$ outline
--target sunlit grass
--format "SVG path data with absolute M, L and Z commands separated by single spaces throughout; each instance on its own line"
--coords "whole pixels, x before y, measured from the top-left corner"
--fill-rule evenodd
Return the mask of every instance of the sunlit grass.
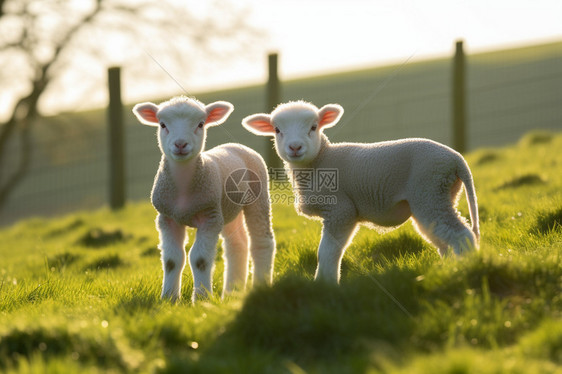
M 192 284 L 189 270 L 184 271 L 181 301 L 176 305 L 159 299 L 162 274 L 154 222 L 155 212 L 148 203 L 135 203 L 116 213 L 104 209 L 94 212 L 84 212 L 53 220 L 31 219 L 0 232 L 0 372 L 105 372 L 319 372 L 323 373 L 372 372 L 421 373 L 456 372 L 556 373 L 562 363 L 561 319 L 562 297 L 562 136 L 534 132 L 510 148 L 479 150 L 467 156 L 474 173 L 481 214 L 482 250 L 459 259 L 441 259 L 431 246 L 419 238 L 410 223 L 384 236 L 362 227 L 343 259 L 341 286 L 313 283 L 321 223 L 298 216 L 289 204 L 274 204 L 274 221 L 277 244 L 274 286 L 258 288 L 222 299 L 218 296 L 194 306 L 189 300 Z M 223 266 L 220 250 L 213 280 L 215 295 L 221 295 Z M 467 215 L 464 197 L 459 208 Z

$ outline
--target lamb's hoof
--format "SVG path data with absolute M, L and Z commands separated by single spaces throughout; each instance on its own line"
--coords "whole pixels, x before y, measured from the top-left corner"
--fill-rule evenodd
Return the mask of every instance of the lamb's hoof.
M 334 276 L 320 275 L 318 272 L 315 276 L 314 281 L 316 282 L 325 283 L 323 284 L 336 285 L 336 287 L 339 283 L 339 280 L 337 276 L 335 278 Z
M 207 290 L 203 288 L 204 289 L 196 289 L 193 291 L 192 298 L 192 303 L 194 304 L 200 301 L 210 300 L 211 295 Z
M 451 258 L 454 252 L 447 247 L 448 248 L 440 248 L 439 247 L 438 252 L 441 258 Z
M 171 302 L 172 304 L 176 304 L 181 298 L 181 296 L 182 295 L 169 292 L 163 292 L 161 295 L 161 300 L 163 300 Z

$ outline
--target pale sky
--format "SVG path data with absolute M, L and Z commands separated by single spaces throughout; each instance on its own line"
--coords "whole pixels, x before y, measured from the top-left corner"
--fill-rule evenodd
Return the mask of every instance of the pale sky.
M 280 54 L 280 79 L 288 79 L 338 71 L 400 63 L 411 57 L 410 63 L 425 59 L 452 55 L 455 41 L 463 38 L 467 54 L 507 47 L 562 40 L 562 0 L 361 0 L 226 0 L 244 4 L 249 10 L 247 22 L 267 35 L 264 42 L 243 58 L 235 61 L 225 60 L 219 65 L 201 61 L 195 73 L 173 72 L 175 77 L 191 94 L 223 88 L 262 83 L 266 77 L 266 54 L 274 50 Z M 100 81 L 97 89 L 87 90 L 89 101 L 76 102 L 71 92 L 61 93 L 42 101 L 42 112 L 48 114 L 63 110 L 80 110 L 106 106 L 105 67 L 96 67 Z M 166 76 L 157 84 L 124 74 L 123 102 L 130 103 L 182 93 L 175 82 Z M 181 1 L 188 6 L 204 7 L 201 2 Z M 65 88 L 76 84 L 74 78 Z M 155 62 L 152 69 L 162 69 Z
M 252 7 L 251 24 L 269 31 L 269 41 L 264 48 L 264 56 L 268 50 L 280 52 L 281 75 L 287 78 L 318 74 L 326 71 L 343 70 L 402 62 L 414 54 L 411 61 L 452 54 L 456 39 L 463 39 L 468 53 L 546 41 L 562 40 L 562 0 L 420 0 L 284 0 L 253 0 Z M 247 75 L 251 81 L 265 77 L 265 57 L 255 67 L 247 63 L 248 71 L 232 74 L 231 79 L 235 80 Z
M 344 70 L 385 65 L 391 63 L 402 63 L 412 55 L 410 62 L 431 58 L 452 55 L 456 39 L 463 39 L 467 53 L 472 53 L 515 46 L 562 40 L 562 0 L 552 0 L 346 0 L 248 0 L 250 11 L 248 22 L 255 27 L 267 31 L 268 37 L 260 51 L 244 60 L 226 65 L 217 71 L 209 71 L 184 79 L 177 77 L 183 82 L 187 82 L 191 92 L 199 92 L 226 87 L 232 87 L 263 82 L 266 77 L 266 54 L 276 50 L 280 55 L 280 79 L 287 79 Z M 142 93 L 135 89 L 136 93 L 130 100 L 139 99 Z M 171 84 L 169 88 L 172 93 L 178 87 Z

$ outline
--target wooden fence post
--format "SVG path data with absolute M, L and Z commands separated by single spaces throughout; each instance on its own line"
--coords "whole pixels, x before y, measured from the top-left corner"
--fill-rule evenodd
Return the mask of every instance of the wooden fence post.
M 272 53 L 268 55 L 268 79 L 266 87 L 266 107 L 265 109 L 266 113 L 270 113 L 280 102 L 280 84 L 278 76 L 278 53 Z M 266 163 L 269 168 L 281 168 L 282 164 L 280 159 L 275 150 L 272 143 L 268 137 L 266 142 Z
M 109 99 L 108 112 L 109 156 L 109 203 L 112 210 L 116 210 L 124 207 L 125 203 L 125 165 L 124 132 L 121 95 L 120 78 L 120 67 L 112 67 L 108 69 L 108 79 Z
M 466 79 L 465 58 L 463 50 L 463 40 L 456 41 L 456 48 L 453 62 L 452 97 L 453 140 L 453 148 L 460 153 L 466 152 L 466 90 L 465 83 Z

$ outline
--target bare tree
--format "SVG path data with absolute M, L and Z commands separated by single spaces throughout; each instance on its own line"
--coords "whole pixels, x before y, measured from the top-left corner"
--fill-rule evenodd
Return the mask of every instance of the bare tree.
M 181 66 L 182 70 L 190 69 L 192 61 L 224 54 L 224 50 L 232 52 L 247 49 L 255 40 L 258 33 L 245 23 L 245 9 L 234 9 L 229 3 L 215 2 L 205 8 L 199 4 L 197 10 L 192 10 L 183 2 L 148 0 L 133 1 L 129 0 L 0 0 L 0 83 L 9 91 L 11 100 L 8 118 L 0 125 L 0 209 L 4 206 L 10 194 L 25 176 L 29 169 L 32 157 L 31 132 L 40 110 L 40 102 L 66 73 L 83 70 L 84 61 L 95 61 L 101 64 L 116 63 L 126 66 L 136 67 L 136 71 L 142 71 L 147 60 L 145 50 L 167 66 Z M 18 149 L 17 164 L 7 167 L 6 145 L 14 140 L 20 143 Z

